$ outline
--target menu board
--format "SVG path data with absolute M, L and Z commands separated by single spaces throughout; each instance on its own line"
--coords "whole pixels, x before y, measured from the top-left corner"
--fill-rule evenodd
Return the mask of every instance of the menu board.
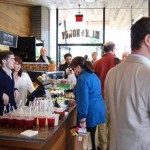
M 0 44 L 5 45 L 12 47 L 15 47 L 16 49 L 17 45 L 18 36 L 14 35 L 4 31 L 0 30 Z

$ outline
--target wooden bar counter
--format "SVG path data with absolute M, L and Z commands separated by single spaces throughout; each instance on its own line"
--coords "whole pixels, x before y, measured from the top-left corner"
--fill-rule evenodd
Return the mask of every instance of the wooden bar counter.
M 4 128 L 0 128 L 0 150 L 44 150 L 72 150 L 74 146 L 74 138 L 69 135 L 69 130 L 72 126 L 76 125 L 76 107 L 74 106 L 72 107 L 70 107 L 68 112 L 70 112 L 64 118 L 60 120 L 58 126 L 55 127 L 50 129 L 46 126 L 46 128 L 38 128 L 38 127 L 34 129 L 39 131 L 38 135 L 31 137 L 27 137 L 20 134 L 20 133 L 24 131 L 23 129 L 14 129 Z

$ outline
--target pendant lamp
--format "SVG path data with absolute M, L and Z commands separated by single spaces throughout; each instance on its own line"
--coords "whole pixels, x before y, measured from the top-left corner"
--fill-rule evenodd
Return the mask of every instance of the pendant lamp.
M 80 4 L 77 6 L 79 6 L 79 10 L 78 14 L 75 15 L 76 22 L 82 22 L 83 20 L 83 14 L 81 14 L 80 9 Z

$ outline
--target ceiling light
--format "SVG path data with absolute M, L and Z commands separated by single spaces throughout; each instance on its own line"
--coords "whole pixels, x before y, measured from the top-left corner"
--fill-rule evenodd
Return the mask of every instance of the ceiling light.
M 98 0 L 84 0 L 85 2 L 92 3 L 96 2 Z

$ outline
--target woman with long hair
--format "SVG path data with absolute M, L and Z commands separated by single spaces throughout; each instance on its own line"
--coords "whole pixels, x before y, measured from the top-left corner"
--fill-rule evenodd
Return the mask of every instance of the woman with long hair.
M 20 99 L 21 100 L 24 102 L 25 102 L 27 98 L 28 92 L 31 93 L 34 91 L 34 87 L 32 82 L 29 76 L 26 72 L 23 72 L 21 68 L 22 64 L 22 60 L 19 56 L 15 56 L 14 71 L 14 77 L 15 83 L 15 87 L 18 88 L 19 92 L 19 96 L 16 102 L 18 105 L 19 103 Z

